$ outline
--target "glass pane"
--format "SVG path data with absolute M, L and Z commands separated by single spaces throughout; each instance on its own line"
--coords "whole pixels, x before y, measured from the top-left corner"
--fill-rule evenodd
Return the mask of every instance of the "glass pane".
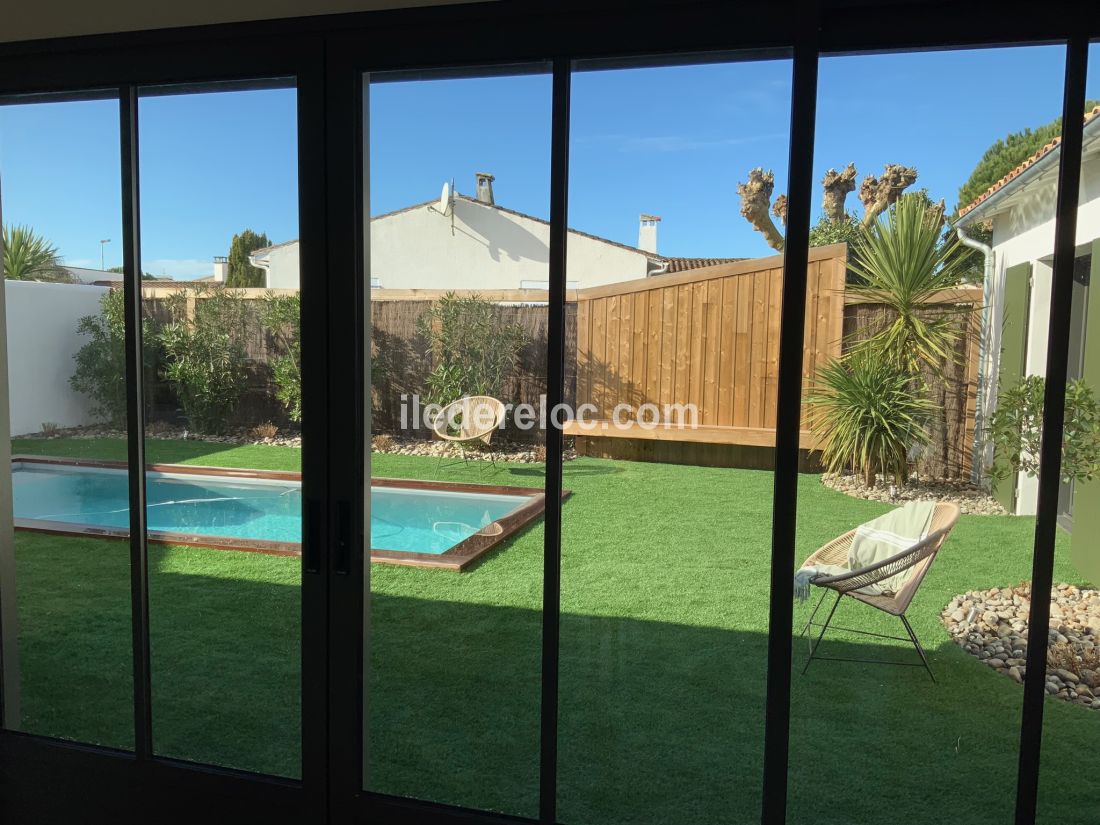
M 12 469 L 0 475 L 0 530 L 10 531 L 14 500 L 15 532 L 0 536 L 0 602 L 3 606 L 6 727 L 126 749 L 133 747 L 129 542 L 85 535 L 105 510 L 125 537 L 128 520 L 125 464 L 119 472 L 120 494 L 104 501 L 89 493 L 98 478 L 94 469 L 78 476 L 56 461 L 93 457 L 96 439 L 110 440 L 114 458 L 126 461 L 125 383 L 121 291 L 112 288 L 120 279 L 122 232 L 118 101 L 107 99 L 0 106 L 0 164 L 6 316 L 0 369 L 6 369 L 6 392 L 0 424 L 11 436 Z
M 1058 535 L 1051 609 L 1038 814 L 1037 820 L 1084 824 L 1094 820 L 1100 786 L 1091 772 L 1078 770 L 1080 754 L 1090 752 L 1100 740 L 1100 550 L 1096 541 L 1100 531 L 1100 482 L 1092 477 L 1091 467 L 1100 459 L 1097 446 L 1100 422 L 1097 418 L 1097 394 L 1100 390 L 1100 286 L 1100 224 L 1100 119 L 1096 108 L 1100 103 L 1100 43 L 1089 47 L 1089 71 L 1087 83 L 1071 317 L 1069 331 L 1069 360 Z M 1035 223 L 1052 244 L 1054 216 L 1051 208 L 1037 216 Z M 1048 335 L 1047 318 L 1036 319 L 1036 335 Z M 1048 163 L 1056 164 L 1060 150 L 1054 150 Z M 1044 370 L 1036 371 L 1036 385 Z M 1022 195 L 1027 198 L 1029 187 L 1023 187 Z M 1031 189 L 1052 184 L 1031 184 Z M 1012 396 L 1006 410 L 1017 400 Z M 1009 215 L 993 218 L 1004 221 Z
M 631 68 L 578 65 L 572 80 L 570 179 L 568 281 L 575 291 L 575 351 L 566 355 L 577 368 L 566 393 L 575 409 L 563 483 L 572 493 L 563 511 L 559 818 L 568 824 L 730 822 L 732 812 L 759 812 L 764 715 L 774 442 L 791 79 L 789 59 L 758 61 L 746 56 L 738 62 Z M 815 291 L 839 272 L 829 250 L 810 267 Z M 810 369 L 817 354 L 811 338 Z
M 537 814 L 538 791 L 544 460 L 537 410 L 546 386 L 549 178 L 551 81 L 545 65 L 492 73 L 408 80 L 376 75 L 369 77 L 370 236 L 369 241 L 372 443 L 368 582 L 364 787 L 369 790 L 528 816 Z M 529 406 L 536 411 L 535 428 L 520 412 Z
M 150 90 L 140 101 L 141 201 L 145 331 L 147 488 L 150 541 L 150 619 L 154 749 L 158 754 L 271 774 L 300 776 L 300 544 L 301 538 L 298 229 L 296 90 L 288 88 L 173 94 L 171 89 Z
M 1042 47 L 824 58 L 820 63 L 815 178 L 822 182 L 822 208 L 813 215 L 811 245 L 841 240 L 848 243 L 843 330 L 836 358 L 806 387 L 805 414 L 818 447 L 818 471 L 801 478 L 798 513 L 796 590 L 789 821 L 847 823 L 875 805 L 888 806 L 890 820 L 939 823 L 947 810 L 960 821 L 1003 822 L 1013 819 L 1022 691 L 1019 680 L 1026 644 L 1027 600 L 1016 587 L 1030 576 L 1034 533 L 1031 481 L 1000 470 L 1007 450 L 995 438 L 994 399 L 1044 361 L 1046 337 L 1033 334 L 1049 303 L 1051 237 L 1035 233 L 1026 251 L 1004 233 L 1029 232 L 1024 223 L 1000 222 L 1033 170 L 1006 185 L 1001 180 L 1049 140 L 1052 133 L 1022 134 L 1059 116 L 1065 49 Z M 1055 190 L 1043 188 L 1026 209 L 1052 210 Z M 903 103 L 884 118 L 853 117 L 854 113 L 880 110 L 886 100 Z M 975 244 L 994 244 L 989 269 L 983 251 L 962 244 L 956 229 Z M 979 104 L 971 84 L 957 82 L 960 77 L 983 77 Z

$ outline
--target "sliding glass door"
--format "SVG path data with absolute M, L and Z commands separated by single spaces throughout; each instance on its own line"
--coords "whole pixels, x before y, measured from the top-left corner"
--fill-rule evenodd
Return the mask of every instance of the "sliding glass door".
M 973 820 L 1035 822 L 1040 760 L 1068 764 L 1095 731 L 1095 596 L 1084 501 L 1099 427 L 1088 385 L 1093 114 L 1085 110 L 1088 41 L 1060 20 L 1032 33 L 969 13 L 934 30 L 917 14 L 898 43 L 897 11 L 753 10 L 705 2 L 642 4 L 625 20 L 614 3 L 580 11 L 499 3 L 315 22 L 316 35 L 288 25 L 123 38 L 55 53 L 0 50 L 0 199 L 5 275 L 0 312 L 0 614 L 0 819 L 15 821 L 650 823 L 822 820 L 820 784 L 848 815 L 877 799 L 916 824 L 962 813 Z M 859 535 L 893 546 L 909 535 L 891 519 L 910 498 L 926 501 L 913 563 L 837 592 L 822 577 L 859 560 L 833 539 L 883 516 Z M 1068 822 L 1088 822 L 1089 784 L 1045 767 L 1042 806 Z M 998 79 L 996 118 L 955 86 L 978 70 Z M 924 251 L 921 293 L 900 308 L 898 269 Z M 1074 481 L 1074 535 L 1058 533 L 1058 487 Z M 856 127 L 900 90 L 912 110 Z M 862 402 L 871 422 L 839 442 Z M 890 256 L 897 236 L 924 247 Z M 1069 357 L 1057 330 L 1074 329 Z
M 317 263 L 321 223 L 301 218 L 300 203 L 318 200 L 319 85 L 317 51 L 304 50 L 296 60 L 273 60 L 245 47 L 213 82 L 180 83 L 201 64 L 181 52 L 175 66 L 129 73 L 133 84 L 4 96 L 0 110 L 0 199 L 5 277 L 0 329 L 5 470 L 0 485 L 0 624 L 3 646 L 4 810 L 14 821 L 51 820 L 81 809 L 98 820 L 315 821 L 324 817 L 323 752 L 325 602 L 323 501 L 325 478 L 323 367 L 324 270 Z M 74 784 L 63 793 L 49 793 L 58 770 L 73 770 Z M 168 797 L 179 800 L 173 811 L 161 810 Z

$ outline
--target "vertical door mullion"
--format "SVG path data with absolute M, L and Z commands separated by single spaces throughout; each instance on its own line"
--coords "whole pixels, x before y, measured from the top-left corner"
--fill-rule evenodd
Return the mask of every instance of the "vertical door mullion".
M 1073 295 L 1073 279 L 1087 66 L 1089 42 L 1083 33 L 1069 40 L 1066 60 L 1052 278 L 1052 292 L 1049 316 L 1042 433 L 1029 624 L 1029 640 L 1022 715 L 1015 819 L 1016 825 L 1030 825 L 1035 822 L 1039 776 L 1050 603 L 1056 537 L 1069 341 L 1063 331 L 1069 329 Z
M 539 819 L 545 825 L 556 823 L 559 671 L 560 639 L 561 508 L 562 502 L 563 440 L 559 417 L 552 412 L 545 434 L 546 454 L 541 677 Z M 565 352 L 565 301 L 568 189 L 568 163 L 571 62 L 566 56 L 553 61 L 550 205 L 547 383 L 547 407 L 554 412 L 563 401 Z
M 784 250 L 774 476 L 767 681 L 762 808 L 761 821 L 767 825 L 781 825 L 785 823 L 788 777 L 792 634 L 793 615 L 791 579 L 795 561 L 797 494 L 807 270 L 818 64 L 816 3 L 804 2 L 797 18 L 801 21 L 794 50 L 789 154 L 788 213 Z
M 142 307 L 139 169 L 138 94 L 134 85 L 120 87 L 120 119 L 124 273 L 123 278 L 125 317 L 125 365 L 128 459 L 133 685 L 135 753 L 140 760 L 152 757 L 152 733 L 148 582 L 148 558 L 145 472 Z
M 328 783 L 330 822 L 354 822 L 363 785 L 365 697 L 364 646 L 370 642 L 364 627 L 368 565 L 364 545 L 369 517 L 356 502 L 366 502 L 369 486 L 368 452 L 365 432 L 369 419 L 369 386 L 365 380 L 370 341 L 362 304 L 362 240 L 364 187 L 359 172 L 365 167 L 361 91 L 366 80 L 355 64 L 357 42 L 352 38 L 332 37 L 326 47 L 324 165 L 326 215 L 323 230 L 327 249 L 325 310 L 326 336 L 328 494 L 322 507 L 329 530 L 323 563 L 328 579 Z M 351 517 L 344 538 L 351 542 L 347 568 L 335 569 L 336 519 L 342 515 Z
M 320 38 L 303 45 L 303 60 L 297 76 L 300 252 L 299 290 L 301 311 L 302 431 L 301 461 L 302 483 L 301 663 L 302 751 L 302 779 L 307 811 L 321 817 L 327 805 L 328 729 L 328 623 L 327 526 L 324 511 L 328 488 L 327 471 L 330 451 L 327 388 L 327 252 L 325 240 L 326 219 L 324 50 Z

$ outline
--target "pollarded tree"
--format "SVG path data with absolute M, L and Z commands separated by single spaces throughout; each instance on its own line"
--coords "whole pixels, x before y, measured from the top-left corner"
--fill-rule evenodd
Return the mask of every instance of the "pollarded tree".
M 250 229 L 246 229 L 240 233 L 233 236 L 228 257 L 228 271 L 226 285 L 232 287 L 263 287 L 265 283 L 264 270 L 251 265 L 249 258 L 250 253 L 272 245 L 265 233 L 256 233 Z
M 829 169 L 823 177 L 823 217 L 816 228 L 819 239 L 837 236 L 837 240 L 847 240 L 860 230 L 870 227 L 883 212 L 896 202 L 903 192 L 917 180 L 917 169 L 897 164 L 887 164 L 881 177 L 866 175 L 859 186 L 858 195 L 863 206 L 863 214 L 859 219 L 848 212 L 845 205 L 847 194 L 856 190 L 855 181 L 857 174 L 854 164 L 850 164 L 842 170 Z M 750 171 L 748 180 L 738 185 L 738 192 L 741 198 L 741 214 L 765 239 L 772 248 L 782 252 L 784 245 L 784 235 L 772 220 L 772 214 L 786 226 L 787 208 L 786 196 L 780 194 L 772 204 L 771 198 L 774 188 L 774 173 L 757 168 Z

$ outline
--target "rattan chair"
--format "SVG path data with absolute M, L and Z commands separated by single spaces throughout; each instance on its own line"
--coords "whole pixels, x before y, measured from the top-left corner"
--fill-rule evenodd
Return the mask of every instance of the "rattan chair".
M 880 562 L 853 571 L 831 576 L 817 576 L 809 583 L 823 589 L 822 595 L 800 635 L 807 635 L 811 627 L 821 628 L 815 641 L 811 639 L 809 656 L 803 669 L 803 675 L 814 659 L 923 666 L 935 682 L 927 657 L 906 616 L 906 611 L 940 549 L 958 520 L 960 510 L 957 504 L 940 502 L 936 504 L 927 536 L 912 547 Z M 921 662 L 886 662 L 817 655 L 818 648 L 831 622 L 840 601 L 844 595 L 899 618 L 907 632 L 908 638 L 892 636 L 847 628 L 834 627 L 834 629 L 881 638 L 912 642 Z M 802 567 L 819 564 L 847 565 L 848 552 L 857 530 L 852 530 L 820 548 L 806 560 Z M 906 571 L 910 572 L 897 592 L 880 594 L 859 592 L 864 588 L 884 581 Z M 815 623 L 814 619 L 830 591 L 838 594 L 824 624 Z
M 469 462 L 466 453 L 468 445 L 476 443 L 483 444 L 488 449 L 490 461 L 495 465 L 495 458 L 490 447 L 493 434 L 503 421 L 506 409 L 504 404 L 497 399 L 487 396 L 469 396 L 457 400 L 443 408 L 432 425 L 433 434 L 442 440 L 456 444 L 460 449 L 463 460 Z

